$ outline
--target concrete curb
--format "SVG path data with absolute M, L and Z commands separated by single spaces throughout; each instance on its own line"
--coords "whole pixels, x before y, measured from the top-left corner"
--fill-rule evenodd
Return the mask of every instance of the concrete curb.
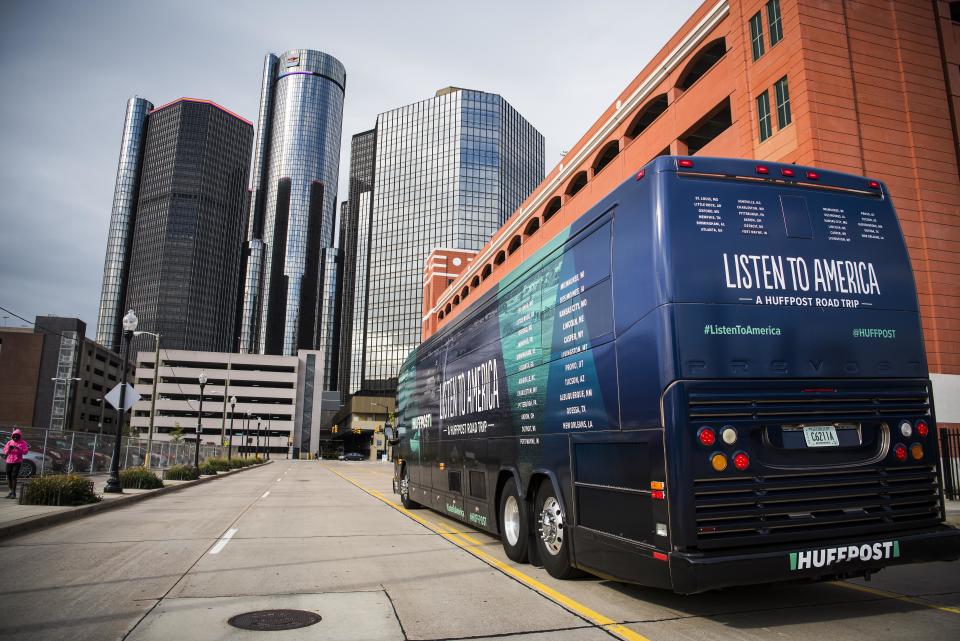
M 11 523 L 0 525 L 0 541 L 22 534 L 54 525 L 78 519 L 97 513 L 133 504 L 160 495 L 173 492 L 228 476 L 271 464 L 272 460 L 256 465 L 227 471 L 178 484 L 168 486 L 137 494 L 131 494 L 121 498 L 100 501 L 96 503 L 76 507 L 64 511 L 28 517 Z

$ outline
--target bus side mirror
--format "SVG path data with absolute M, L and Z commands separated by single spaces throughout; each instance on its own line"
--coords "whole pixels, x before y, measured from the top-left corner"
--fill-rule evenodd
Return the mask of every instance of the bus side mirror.
M 387 423 L 384 427 L 384 433 L 386 441 L 392 445 L 399 443 L 399 438 L 396 430 L 394 426 Z

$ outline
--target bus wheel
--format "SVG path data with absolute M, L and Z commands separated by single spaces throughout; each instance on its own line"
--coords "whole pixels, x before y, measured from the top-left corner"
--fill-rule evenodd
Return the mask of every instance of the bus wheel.
M 556 579 L 568 579 L 580 574 L 570 563 L 569 554 L 569 534 L 565 514 L 551 482 L 544 479 L 538 490 L 535 505 L 535 513 L 537 520 L 535 527 L 535 538 L 540 558 L 547 572 Z
M 410 481 L 408 468 L 404 466 L 401 480 L 399 485 L 401 502 L 404 508 L 409 509 L 419 508 L 420 504 L 410 499 L 409 496 Z
M 514 478 L 509 478 L 504 486 L 501 495 L 499 509 L 501 532 L 501 542 L 506 555 L 512 560 L 519 563 L 525 563 L 528 559 L 529 533 L 529 522 L 525 501 L 519 496 Z

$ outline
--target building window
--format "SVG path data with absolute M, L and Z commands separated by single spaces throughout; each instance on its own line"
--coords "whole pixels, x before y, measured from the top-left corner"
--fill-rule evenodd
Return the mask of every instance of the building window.
M 768 92 L 765 91 L 756 98 L 759 127 L 759 137 L 761 143 L 772 135 L 772 129 L 771 116 Z
M 762 17 L 759 11 L 750 20 L 750 25 L 753 60 L 758 60 L 764 53 L 763 29 L 762 24 Z
M 790 124 L 792 120 L 790 108 L 790 104 L 789 91 L 787 77 L 785 76 L 776 82 L 775 87 L 776 106 L 777 112 L 778 128 L 782 128 Z
M 771 47 L 777 44 L 783 37 L 780 6 L 779 0 L 770 0 L 766 3 L 768 23 L 770 34 L 770 43 Z

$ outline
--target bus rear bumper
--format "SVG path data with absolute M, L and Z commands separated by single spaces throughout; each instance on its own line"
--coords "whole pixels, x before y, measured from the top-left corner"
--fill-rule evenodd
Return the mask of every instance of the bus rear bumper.
M 717 553 L 694 553 L 674 552 L 670 554 L 670 571 L 674 591 L 686 594 L 733 586 L 797 580 L 818 580 L 865 575 L 893 565 L 937 561 L 951 561 L 960 558 L 960 530 L 945 525 L 936 528 L 881 537 L 841 540 L 820 545 L 801 543 L 791 547 L 781 547 L 775 550 Z

